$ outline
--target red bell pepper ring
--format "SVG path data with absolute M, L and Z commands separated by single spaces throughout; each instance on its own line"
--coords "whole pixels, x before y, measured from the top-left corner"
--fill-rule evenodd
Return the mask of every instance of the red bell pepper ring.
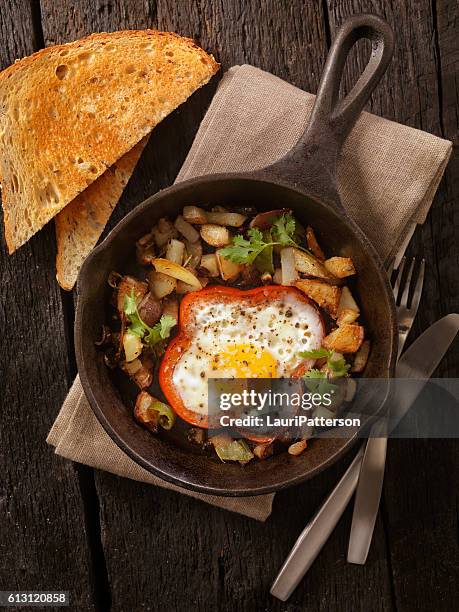
M 192 314 L 197 304 L 201 302 L 207 305 L 213 301 L 220 303 L 223 301 L 232 302 L 236 300 L 240 302 L 247 302 L 253 305 L 268 303 L 282 296 L 295 294 L 296 297 L 312 306 L 319 312 L 315 304 L 297 288 L 277 285 L 268 285 L 245 291 L 231 287 L 213 286 L 194 292 L 189 293 L 183 298 L 180 306 L 179 323 L 179 329 L 178 333 L 168 346 L 159 368 L 159 382 L 163 392 L 176 414 L 185 421 L 200 428 L 219 427 L 217 417 L 210 422 L 207 414 L 200 414 L 188 409 L 185 405 L 178 390 L 173 383 L 174 368 L 190 345 L 192 337 L 190 330 L 192 322 Z M 304 362 L 297 367 L 292 377 L 299 377 L 309 369 L 308 363 Z M 256 440 L 261 442 L 263 435 Z M 321 317 L 322 326 L 324 325 Z

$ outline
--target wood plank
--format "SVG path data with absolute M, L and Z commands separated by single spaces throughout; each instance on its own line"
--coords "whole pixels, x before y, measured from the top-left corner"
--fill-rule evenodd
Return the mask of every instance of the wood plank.
M 388 538 L 397 610 L 449 610 L 458 597 L 457 581 L 459 558 L 456 542 L 457 517 L 455 503 L 459 480 L 457 442 L 452 440 L 399 440 L 390 442 L 384 489 L 383 515 Z M 445 137 L 457 137 L 457 89 L 455 85 L 457 62 L 457 23 L 457 3 L 438 3 L 438 15 L 433 15 L 431 2 L 401 2 L 359 1 L 329 2 L 329 11 L 332 31 L 347 15 L 360 11 L 373 12 L 384 16 L 396 31 L 396 47 L 393 61 L 369 108 L 381 115 Z M 458 200 L 457 179 L 453 179 L 457 161 L 450 164 L 425 225 L 417 230 L 408 253 L 426 257 L 427 271 L 423 297 L 411 338 L 446 313 L 458 310 L 458 282 L 456 270 L 459 258 L 456 221 Z M 458 376 L 459 343 L 455 343 L 437 372 L 438 376 Z M 345 88 L 349 87 L 364 62 L 365 50 L 361 45 L 347 69 Z M 437 45 L 440 40 L 445 55 L 444 70 L 439 80 L 439 59 Z M 443 89 L 443 110 L 438 102 Z M 439 31 L 434 30 L 438 21 Z
M 66 391 L 69 381 L 69 364 L 67 355 L 64 319 L 60 293 L 54 278 L 54 247 L 52 227 L 47 227 L 11 257 L 7 256 L 1 227 L 0 280 L 3 292 L 0 304 L 0 327 L 2 331 L 2 350 L 0 356 L 2 410 L 0 432 L 0 505 L 2 512 L 2 535 L 0 543 L 0 589 L 70 590 L 71 610 L 93 610 L 89 585 L 89 555 L 85 531 L 85 519 L 80 497 L 77 475 L 72 464 L 55 457 L 44 441 Z M 33 28 L 37 25 L 34 1 L 2 3 L 0 25 L 0 69 L 4 68 L 17 58 L 33 52 L 41 43 L 41 30 Z
M 101 508 L 101 530 L 111 590 L 113 610 L 202 609 L 235 610 L 317 610 L 325 608 L 345 610 L 393 610 L 382 523 L 378 521 L 376 543 L 366 567 L 358 568 L 346 564 L 345 556 L 350 517 L 349 513 L 328 543 L 322 555 L 289 604 L 281 604 L 269 597 L 269 587 L 291 546 L 307 521 L 346 467 L 344 462 L 304 485 L 278 495 L 273 515 L 265 525 L 219 510 L 189 498 L 96 471 L 96 482 Z M 186 3 L 158 2 L 154 10 L 145 2 L 110 2 L 110 12 L 106 3 L 81 0 L 77 8 L 68 0 L 58 5 L 50 0 L 41 0 L 46 43 L 63 42 L 99 30 L 112 30 L 127 27 L 156 27 L 194 37 L 204 48 L 214 53 L 225 68 L 237 63 L 249 62 L 270 71 L 308 90 L 316 91 L 326 54 L 327 43 L 321 2 L 291 1 L 288 6 L 271 1 L 263 3 L 235 1 L 221 4 L 204 0 Z M 134 176 L 113 216 L 110 226 L 146 196 L 171 183 L 189 148 L 200 120 L 213 93 L 213 87 L 201 91 L 155 130 Z

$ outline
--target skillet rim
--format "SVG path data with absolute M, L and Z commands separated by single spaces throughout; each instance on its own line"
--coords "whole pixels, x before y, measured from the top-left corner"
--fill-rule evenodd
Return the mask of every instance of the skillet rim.
M 238 497 L 255 496 L 275 492 L 304 482 L 336 462 L 356 444 L 358 438 L 356 433 L 349 437 L 338 450 L 314 467 L 303 473 L 270 485 L 263 485 L 241 489 L 230 489 L 202 483 L 166 472 L 147 461 L 124 441 L 102 411 L 94 394 L 85 364 L 85 357 L 82 345 L 82 340 L 84 332 L 82 319 L 85 302 L 85 286 L 93 264 L 100 253 L 107 249 L 113 241 L 134 218 L 141 215 L 163 197 L 172 195 L 186 187 L 192 187 L 205 183 L 233 180 L 243 180 L 262 183 L 288 189 L 316 201 L 319 205 L 340 216 L 340 222 L 347 226 L 375 264 L 386 295 L 389 306 L 388 319 L 391 325 L 389 363 L 380 378 L 389 379 L 394 377 L 398 337 L 397 333 L 395 304 L 392 291 L 380 257 L 366 236 L 353 220 L 340 208 L 325 202 L 319 197 L 308 192 L 306 187 L 278 177 L 268 177 L 255 172 L 222 173 L 200 176 L 176 183 L 148 197 L 122 218 L 103 240 L 100 244 L 95 247 L 84 261 L 77 279 L 77 304 L 74 331 L 75 351 L 78 370 L 84 392 L 95 415 L 101 425 L 117 446 L 139 465 L 149 472 L 170 483 L 183 488 L 204 494 L 227 497 Z M 380 410 L 387 400 L 387 394 L 380 406 Z

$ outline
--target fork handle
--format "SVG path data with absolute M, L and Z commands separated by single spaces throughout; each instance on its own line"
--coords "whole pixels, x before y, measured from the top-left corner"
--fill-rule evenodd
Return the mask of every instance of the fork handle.
M 365 470 L 361 469 L 355 501 L 347 558 L 347 562 L 361 565 L 365 564 L 371 543 L 378 511 L 384 478 L 387 444 L 387 437 L 370 438 L 367 443 L 362 466 L 365 465 Z

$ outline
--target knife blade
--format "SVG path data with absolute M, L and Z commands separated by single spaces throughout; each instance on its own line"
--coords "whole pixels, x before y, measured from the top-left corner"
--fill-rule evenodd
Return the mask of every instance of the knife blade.
M 432 325 L 412 343 L 399 360 L 396 369 L 396 378 L 415 379 L 421 381 L 419 385 L 413 385 L 403 389 L 403 394 L 397 394 L 392 398 L 391 427 L 395 428 L 408 411 L 444 356 L 459 330 L 459 314 L 454 313 L 444 317 Z M 349 563 L 364 564 L 370 547 L 381 496 L 384 475 L 387 446 L 387 437 L 370 437 L 382 431 L 381 424 L 376 423 L 370 434 L 361 466 L 357 489 L 347 559 Z
M 346 472 L 322 506 L 300 535 L 275 580 L 270 591 L 272 595 L 285 602 L 294 590 L 317 556 L 333 530 L 345 509 L 357 486 L 363 453 L 363 447 L 356 456 Z M 453 314 L 445 317 L 436 323 L 419 337 L 404 354 L 400 372 L 406 377 L 422 379 L 427 374 L 431 375 L 444 355 L 459 329 L 459 314 Z M 411 405 L 406 406 L 404 412 L 398 412 L 401 420 Z M 386 444 L 386 438 L 375 438 L 371 441 L 382 440 L 381 445 Z M 436 341 L 430 338 L 432 333 L 438 334 Z M 382 487 L 382 476 L 378 485 Z M 420 356 L 424 351 L 424 361 Z M 429 333 L 433 326 L 434 332 Z M 423 364 L 426 369 L 422 369 Z

